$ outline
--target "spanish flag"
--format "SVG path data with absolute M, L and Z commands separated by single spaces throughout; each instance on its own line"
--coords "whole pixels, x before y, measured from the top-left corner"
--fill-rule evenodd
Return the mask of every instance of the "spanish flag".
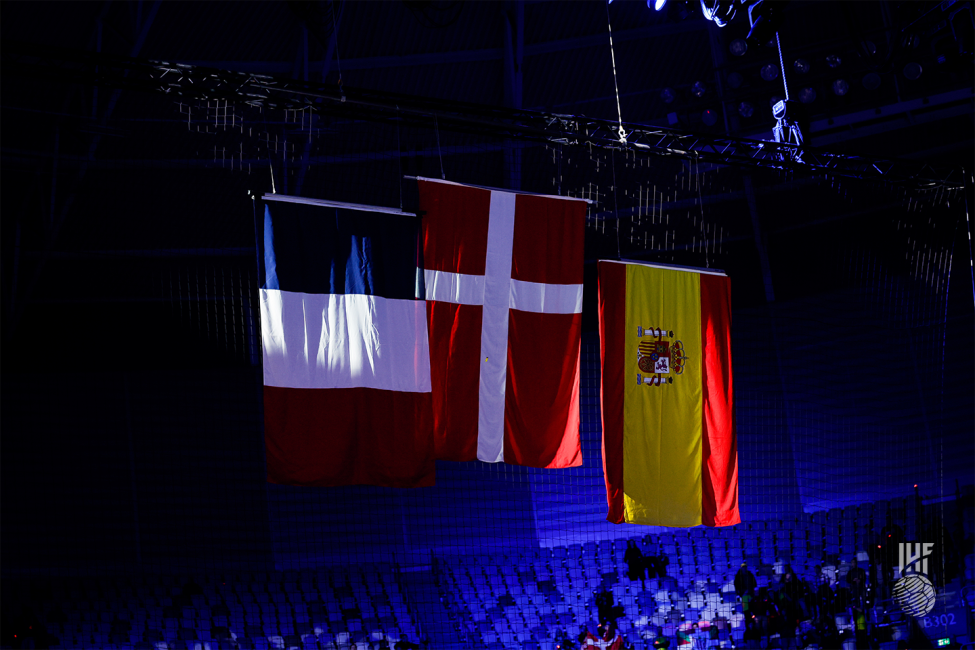
M 677 527 L 734 525 L 739 523 L 737 457 L 730 342 L 730 279 L 721 272 L 625 262 L 599 261 L 599 318 L 602 368 L 601 391 L 604 466 L 610 522 Z

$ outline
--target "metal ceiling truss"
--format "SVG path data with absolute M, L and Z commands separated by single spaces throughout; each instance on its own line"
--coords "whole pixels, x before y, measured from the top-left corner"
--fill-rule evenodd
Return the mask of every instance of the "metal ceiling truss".
M 709 134 L 693 134 L 672 129 L 625 123 L 626 139 L 621 141 L 616 122 L 587 117 L 465 103 L 340 87 L 308 81 L 91 52 L 68 50 L 5 42 L 1 61 L 3 74 L 13 73 L 65 83 L 78 83 L 163 94 L 178 102 L 217 100 L 255 108 L 306 111 L 352 119 L 410 123 L 484 135 L 508 139 L 625 150 L 710 163 L 793 171 L 798 174 L 850 178 L 888 183 L 913 188 L 956 190 L 964 187 L 964 169 L 936 168 L 922 162 L 840 154 L 789 144 Z

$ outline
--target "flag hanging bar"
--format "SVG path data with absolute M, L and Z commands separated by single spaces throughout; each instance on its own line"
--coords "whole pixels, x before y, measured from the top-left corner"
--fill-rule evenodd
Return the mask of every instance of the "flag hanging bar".
M 566 196 L 536 193 L 519 190 L 513 190 L 480 185 L 466 184 L 457 183 L 440 179 L 434 179 L 416 176 L 406 175 L 402 176 L 406 180 L 426 181 L 444 183 L 469 187 L 491 191 L 507 192 L 512 194 L 534 196 L 556 199 L 561 199 L 583 201 L 591 205 L 597 205 L 596 201 L 579 197 Z
M 261 197 L 265 201 L 273 201 L 289 203 L 309 205 L 367 212 L 390 214 L 416 217 L 416 213 L 404 212 L 398 208 L 368 205 L 292 196 L 276 194 L 265 194 Z

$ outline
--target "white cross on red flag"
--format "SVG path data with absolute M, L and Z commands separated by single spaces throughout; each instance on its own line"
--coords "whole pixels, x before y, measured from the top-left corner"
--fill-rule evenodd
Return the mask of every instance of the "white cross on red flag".
M 482 460 L 535 467 L 562 468 L 582 465 L 579 435 L 579 397 L 585 206 L 585 200 L 502 191 L 418 178 L 421 214 L 436 448 L 437 458 L 458 461 Z

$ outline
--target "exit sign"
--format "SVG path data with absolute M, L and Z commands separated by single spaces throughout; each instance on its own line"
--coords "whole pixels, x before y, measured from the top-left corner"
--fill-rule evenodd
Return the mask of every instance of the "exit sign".
M 943 638 L 936 641 L 937 647 L 942 647 L 950 645 L 950 638 Z

